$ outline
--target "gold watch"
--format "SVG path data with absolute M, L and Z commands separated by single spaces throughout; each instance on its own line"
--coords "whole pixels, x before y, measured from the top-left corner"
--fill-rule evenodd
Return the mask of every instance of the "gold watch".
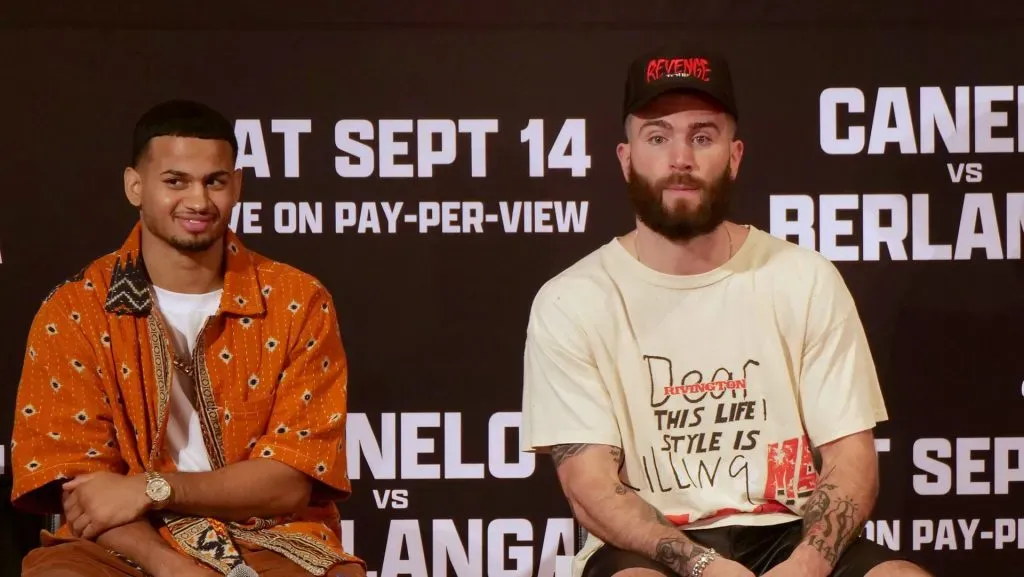
M 146 495 L 153 501 L 153 510 L 161 510 L 169 503 L 172 491 L 170 485 L 163 476 L 156 472 L 146 472 L 147 481 L 146 490 Z

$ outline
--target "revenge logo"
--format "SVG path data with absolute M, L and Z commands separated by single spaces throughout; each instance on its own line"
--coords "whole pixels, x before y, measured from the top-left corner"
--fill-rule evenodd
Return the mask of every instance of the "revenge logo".
M 662 58 L 653 59 L 648 62 L 646 70 L 646 81 L 650 83 L 666 77 L 693 77 L 705 82 L 709 82 L 711 69 L 707 59 L 695 57 L 689 58 L 674 58 L 670 59 Z

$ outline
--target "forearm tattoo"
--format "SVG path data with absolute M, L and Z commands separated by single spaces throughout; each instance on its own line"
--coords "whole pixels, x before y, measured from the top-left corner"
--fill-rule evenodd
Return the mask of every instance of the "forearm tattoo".
M 691 542 L 687 542 L 680 538 L 663 538 L 657 544 L 654 560 L 667 566 L 682 577 L 689 577 L 692 567 L 697 560 L 707 549 Z
M 688 577 L 692 566 L 700 555 L 708 550 L 685 539 L 680 531 L 679 537 L 665 538 L 659 540 L 655 548 L 654 560 L 671 568 L 675 572 L 684 577 Z M 677 526 L 669 520 L 665 516 L 659 509 L 642 500 L 653 520 L 663 526 L 678 530 Z M 621 495 L 625 495 L 636 491 L 620 482 L 616 484 L 615 493 Z M 612 448 L 612 457 L 621 463 L 623 454 L 619 448 Z
M 665 517 L 658 509 L 641 499 L 641 500 L 647 508 L 652 519 L 659 524 L 670 528 L 677 529 L 677 526 Z M 634 489 L 620 482 L 615 485 L 615 493 L 618 495 L 626 495 L 632 493 L 636 493 Z
M 847 496 L 839 494 L 838 485 L 828 482 L 831 471 L 820 479 L 822 480 L 804 507 L 803 524 L 805 542 L 819 552 L 833 567 L 846 548 L 857 536 L 864 523 L 861 517 L 858 504 Z
M 667 566 L 680 576 L 689 577 L 692 566 L 700 556 L 709 550 L 687 539 L 680 530 L 678 536 L 659 539 L 656 545 L 652 559 Z M 556 468 L 571 458 L 595 446 L 587 444 L 566 444 L 553 446 L 551 452 Z M 661 525 L 678 531 L 678 527 L 668 519 L 659 510 L 642 499 L 640 499 L 652 520 Z M 609 454 L 620 472 L 624 464 L 623 451 L 617 447 L 609 447 Z M 624 496 L 636 493 L 636 489 L 619 480 L 614 487 L 615 495 Z

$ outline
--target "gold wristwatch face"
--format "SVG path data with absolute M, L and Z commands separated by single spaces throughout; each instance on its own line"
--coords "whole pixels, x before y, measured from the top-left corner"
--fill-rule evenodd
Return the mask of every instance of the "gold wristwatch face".
M 167 481 L 161 478 L 155 478 L 148 481 L 146 493 L 154 502 L 161 503 L 165 501 L 169 498 L 171 490 L 170 486 Z

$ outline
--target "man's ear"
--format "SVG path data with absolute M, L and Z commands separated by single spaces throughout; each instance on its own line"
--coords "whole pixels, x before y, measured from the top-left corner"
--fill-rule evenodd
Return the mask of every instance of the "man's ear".
M 232 204 L 235 204 L 239 202 L 241 194 L 243 181 L 243 172 L 241 168 L 236 168 L 232 175 L 234 189 L 233 192 L 233 200 Z
M 730 168 L 731 178 L 736 179 L 743 156 L 744 148 L 744 142 L 735 138 L 730 144 Z
M 137 208 L 141 206 L 142 200 L 142 180 L 141 176 L 134 167 L 125 167 L 123 175 L 124 191 L 127 198 L 132 205 Z
M 629 169 L 631 161 L 630 156 L 630 145 L 627 143 L 621 143 L 617 146 L 616 151 L 624 179 L 628 183 L 630 179 L 630 171 Z

